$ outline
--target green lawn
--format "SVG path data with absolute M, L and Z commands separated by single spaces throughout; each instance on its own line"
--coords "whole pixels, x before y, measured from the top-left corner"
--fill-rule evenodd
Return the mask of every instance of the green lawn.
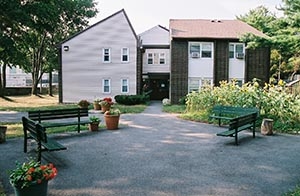
M 25 112 L 31 110 L 36 110 L 57 109 L 70 108 L 79 107 L 75 104 L 62 104 L 60 105 L 43 106 L 39 107 L 24 107 L 20 108 L 8 107 L 1 107 L 1 109 L 8 111 L 16 111 Z M 7 131 L 6 136 L 7 138 L 22 137 L 23 135 L 23 131 L 22 124 L 20 123 L 6 123 L 0 122 L 0 125 L 7 126 Z M 121 114 L 130 113 L 139 113 L 143 111 L 144 111 L 147 106 L 148 105 L 135 105 L 129 106 L 117 104 L 114 104 L 113 107 L 119 109 L 121 112 Z M 77 126 L 66 126 L 62 127 L 48 128 L 47 131 L 49 133 L 73 132 L 77 130 Z M 88 130 L 87 126 L 81 126 L 81 130 Z M 93 109 L 91 105 L 90 105 L 89 109 Z M 104 127 L 103 123 L 102 121 L 102 126 Z

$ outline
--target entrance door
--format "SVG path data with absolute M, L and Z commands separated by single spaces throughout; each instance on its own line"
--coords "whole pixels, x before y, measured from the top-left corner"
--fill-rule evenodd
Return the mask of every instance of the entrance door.
M 163 100 L 165 98 L 169 98 L 169 80 L 167 79 L 151 79 L 150 77 L 150 88 L 152 91 L 150 95 L 150 99 L 153 100 Z

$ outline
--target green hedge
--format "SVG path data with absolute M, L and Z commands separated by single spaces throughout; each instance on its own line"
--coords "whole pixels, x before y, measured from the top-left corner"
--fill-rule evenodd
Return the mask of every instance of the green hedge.
M 143 95 L 116 95 L 114 98 L 115 100 L 118 104 L 129 105 L 146 104 L 150 99 L 149 95 L 141 94 Z

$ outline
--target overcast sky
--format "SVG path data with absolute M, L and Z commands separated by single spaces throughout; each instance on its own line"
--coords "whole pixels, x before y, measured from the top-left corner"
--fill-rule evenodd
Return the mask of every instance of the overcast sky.
M 98 3 L 97 7 L 99 11 L 97 17 L 91 20 L 91 24 L 99 21 L 124 8 L 137 34 L 139 34 L 157 25 L 161 25 L 168 28 L 169 23 L 169 19 L 191 19 L 189 18 L 198 19 L 234 19 L 238 16 L 249 12 L 250 9 L 253 9 L 261 5 L 268 7 L 271 11 L 280 16 L 280 12 L 275 8 L 282 4 L 282 0 L 96 0 Z

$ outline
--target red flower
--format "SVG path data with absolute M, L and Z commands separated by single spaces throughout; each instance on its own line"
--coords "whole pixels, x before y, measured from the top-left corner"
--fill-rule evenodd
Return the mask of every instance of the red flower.
M 35 168 L 31 167 L 27 172 L 27 174 L 30 174 L 34 172 L 35 170 Z
M 39 184 L 43 182 L 43 181 L 47 181 L 53 179 L 57 174 L 57 170 L 52 163 L 50 164 L 45 165 L 41 165 L 40 162 L 37 162 L 33 160 L 29 161 L 22 164 L 17 163 L 17 169 L 11 171 L 10 176 L 10 181 L 14 186 L 22 188 L 31 186 L 32 185 L 37 183 Z
M 30 175 L 28 175 L 27 178 L 28 181 L 32 181 L 32 176 Z

